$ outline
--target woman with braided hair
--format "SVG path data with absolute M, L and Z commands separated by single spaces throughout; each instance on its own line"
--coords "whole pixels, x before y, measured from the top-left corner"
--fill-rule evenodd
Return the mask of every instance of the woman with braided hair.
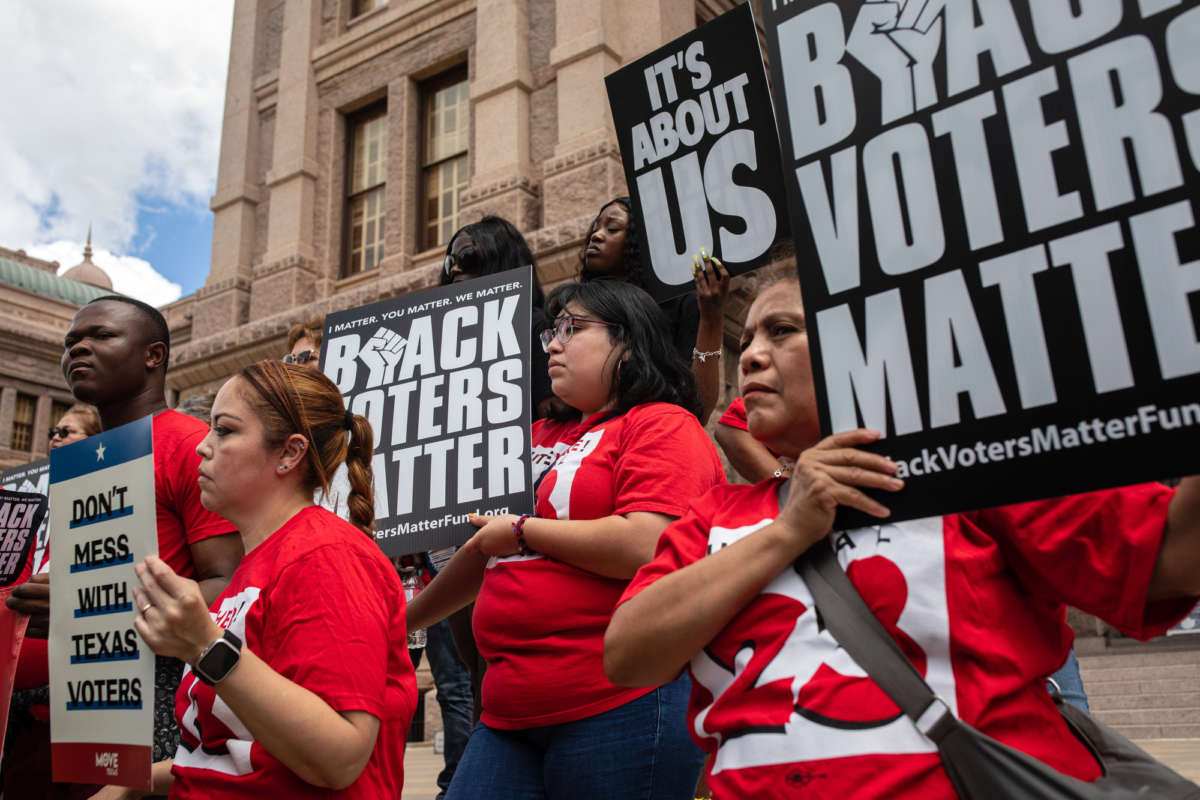
M 179 576 L 154 556 L 135 566 L 143 586 L 134 588 L 139 614 L 134 625 L 154 652 L 187 662 L 175 703 L 183 739 L 174 759 L 154 766 L 154 792 L 181 798 L 288 797 L 396 798 L 403 783 L 404 739 L 416 705 L 415 677 L 406 647 L 404 595 L 396 571 L 372 539 L 372 431 L 367 419 L 347 412 L 336 386 L 320 372 L 276 361 L 264 361 L 245 368 L 221 388 L 212 407 L 212 429 L 197 448 L 202 504 L 237 525 L 247 553 L 225 590 L 207 610 L 195 583 Z M 350 523 L 312 503 L 342 460 L 348 464 Z

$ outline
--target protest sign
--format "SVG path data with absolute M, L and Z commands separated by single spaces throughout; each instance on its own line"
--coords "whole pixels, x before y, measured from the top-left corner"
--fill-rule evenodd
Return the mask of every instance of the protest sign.
M 787 215 L 775 125 L 751 7 L 745 3 L 606 77 L 607 89 L 631 199 L 640 219 L 641 252 L 651 268 L 646 278 L 650 292 L 660 301 L 692 289 L 693 256 L 703 248 L 720 258 L 731 274 L 739 274 L 766 263 L 771 245 L 787 234 Z
M 1193 472 L 1200 435 L 1200 354 L 1195 315 L 1200 279 L 1194 202 L 1200 158 L 1200 8 L 1175 2 L 952 0 L 893 2 L 770 0 L 764 4 L 765 30 L 823 434 L 865 425 L 885 433 L 877 449 L 899 462 L 908 487 L 884 499 L 899 520 Z M 838 524 L 860 523 L 866 517 L 847 512 Z
M 50 496 L 51 606 L 49 651 L 50 659 L 52 770 L 54 781 L 120 785 L 150 789 L 155 657 L 136 632 L 133 587 L 139 583 L 132 565 L 157 551 L 156 507 L 151 417 L 145 418 L 51 451 Z
M 0 487 L 11 491 L 35 493 L 48 497 L 50 464 L 49 458 L 43 458 L 0 472 Z M 37 531 L 33 549 L 31 574 L 39 574 L 48 571 L 49 565 L 48 536 L 48 515 L 43 515 L 41 523 Z
M 7 719 L 17 665 L 29 616 L 11 611 L 5 603 L 14 586 L 27 580 L 32 573 L 33 560 L 32 554 L 39 532 L 44 526 L 47 502 L 46 496 L 40 493 L 12 491 L 0 488 L 0 644 L 0 672 L 0 719 Z M 0 731 L 0 753 L 4 750 L 5 731 Z
M 320 367 L 345 396 L 348 409 L 369 419 L 375 435 L 375 536 L 385 553 L 397 555 L 461 544 L 474 533 L 466 514 L 518 514 L 531 510 L 529 390 L 532 268 L 523 267 L 326 316 Z

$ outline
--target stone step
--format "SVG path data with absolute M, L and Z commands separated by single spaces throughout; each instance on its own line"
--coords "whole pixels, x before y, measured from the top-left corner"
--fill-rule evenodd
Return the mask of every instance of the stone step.
M 1089 697 L 1096 696 L 1161 695 L 1182 694 L 1196 691 L 1198 683 L 1197 678 L 1159 679 L 1149 677 L 1155 673 L 1151 671 L 1143 674 L 1143 680 L 1113 681 L 1093 681 L 1087 672 L 1082 673 L 1085 689 Z
M 1200 708 L 1154 708 L 1150 709 L 1136 708 L 1130 709 L 1096 711 L 1096 717 L 1107 724 L 1115 726 L 1138 725 L 1193 725 L 1200 726 Z
M 1194 691 L 1184 691 L 1162 694 L 1155 694 L 1136 692 L 1108 693 L 1090 691 L 1090 687 L 1085 683 L 1090 707 L 1095 713 L 1119 710 L 1134 709 L 1183 708 L 1200 709 L 1200 689 L 1193 687 Z
M 1137 725 L 1115 725 L 1111 726 L 1123 735 L 1133 740 L 1146 739 L 1179 739 L 1200 738 L 1200 724 L 1170 724 L 1166 725 L 1148 724 L 1141 724 Z
M 1108 682 L 1119 682 L 1138 681 L 1150 678 L 1157 680 L 1174 679 L 1200 682 L 1200 663 L 1192 664 L 1144 664 L 1135 666 L 1099 665 L 1092 663 L 1084 664 L 1081 660 L 1081 672 L 1086 686 L 1090 686 Z
M 1155 651 L 1149 652 L 1115 652 L 1109 651 L 1094 655 L 1078 655 L 1082 669 L 1099 672 L 1108 670 L 1146 666 L 1158 666 L 1193 665 L 1200 668 L 1200 646 L 1196 649 Z

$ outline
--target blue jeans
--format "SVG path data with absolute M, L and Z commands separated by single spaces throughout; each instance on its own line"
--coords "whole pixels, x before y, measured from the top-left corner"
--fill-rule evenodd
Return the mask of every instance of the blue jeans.
M 519 730 L 498 730 L 481 723 L 475 728 L 446 800 L 598 800 L 692 800 L 705 755 L 688 737 L 685 717 L 691 682 L 687 675 L 613 710 L 571 722 Z
M 427 628 L 427 642 L 424 650 L 428 655 L 442 717 L 444 737 L 444 769 L 438 774 L 437 783 L 439 789 L 438 800 L 445 797 L 471 735 L 474 705 L 469 672 L 458 656 L 448 623 L 443 620 Z M 419 664 L 421 650 L 412 651 L 414 667 Z
M 1081 676 L 1079 664 L 1072 648 L 1062 667 L 1055 673 L 1051 677 L 1059 686 L 1063 699 L 1086 712 L 1090 712 L 1089 706 Z

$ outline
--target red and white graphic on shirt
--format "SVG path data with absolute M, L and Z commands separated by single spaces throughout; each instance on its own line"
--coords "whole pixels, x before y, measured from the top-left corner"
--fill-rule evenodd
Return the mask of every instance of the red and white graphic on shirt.
M 716 774 L 724 770 L 861 755 L 929 753 L 936 750 L 829 634 L 814 606 L 810 592 L 795 569 L 786 569 L 764 588 L 759 602 L 749 606 L 691 662 L 697 690 L 711 698 L 694 717 L 694 734 L 715 740 L 719 746 L 711 771 Z M 957 713 L 955 683 L 950 666 L 943 533 L 940 517 L 892 526 L 866 528 L 835 535 L 839 561 L 857 585 L 876 587 L 869 595 L 887 604 L 870 606 L 932 688 Z M 708 539 L 711 553 L 770 523 L 768 519 L 740 528 L 713 528 Z
M 175 757 L 175 766 L 206 769 L 230 775 L 245 775 L 252 772 L 251 749 L 254 742 L 253 736 L 223 700 L 197 678 L 188 665 L 179 683 L 186 688 L 189 706 L 180 719 L 181 745 Z M 247 613 L 258 599 L 261 591 L 258 587 L 247 587 L 236 595 L 222 599 L 220 607 L 213 617 L 219 626 L 232 632 L 242 641 L 246 641 L 245 625 Z M 215 718 L 225 729 L 214 745 L 212 731 L 206 731 L 210 743 L 206 746 L 199 725 L 200 711 L 199 704 L 211 700 L 211 710 L 205 716 Z M 199 689 L 202 697 L 196 696 Z

